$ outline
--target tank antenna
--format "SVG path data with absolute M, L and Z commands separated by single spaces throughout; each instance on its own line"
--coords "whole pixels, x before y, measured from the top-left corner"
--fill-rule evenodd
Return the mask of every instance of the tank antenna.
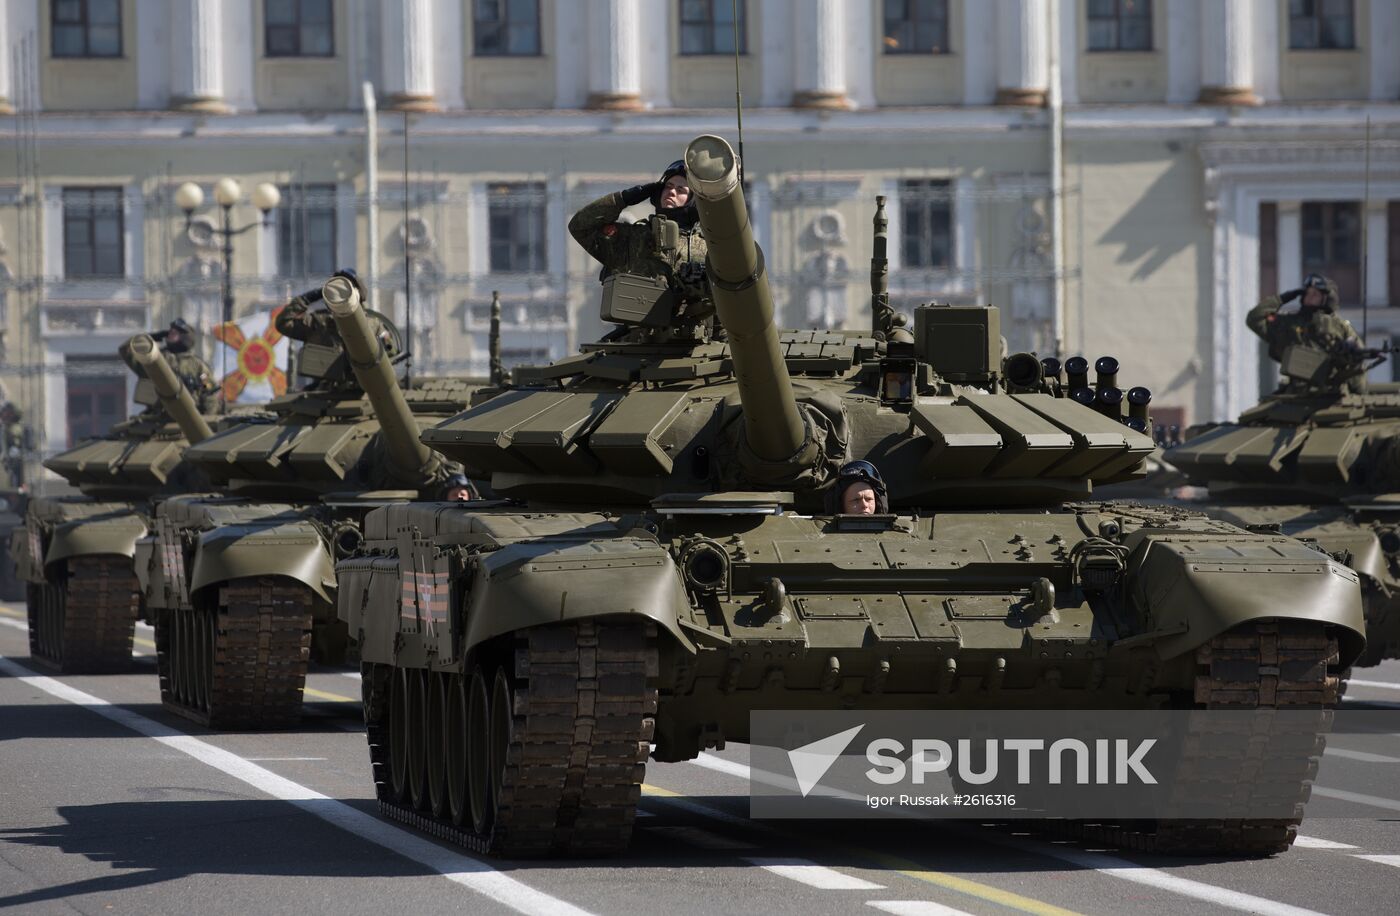
M 413 343 L 412 280 L 412 254 L 409 236 L 410 207 L 409 202 L 409 114 L 406 109 L 403 114 L 403 151 L 404 155 L 403 168 L 403 235 L 405 251 L 405 283 L 404 287 L 405 297 L 405 386 L 411 386 Z
M 489 346 L 489 379 L 492 386 L 499 386 L 504 378 L 504 372 L 501 354 L 501 307 L 499 290 L 493 290 L 490 317 Z
M 1369 114 L 1365 120 L 1363 191 L 1363 204 L 1361 218 L 1361 265 L 1360 290 L 1363 309 L 1363 327 L 1362 336 L 1363 346 L 1367 346 L 1368 334 L 1369 302 L 1367 286 L 1368 263 L 1369 257 L 1368 230 L 1370 197 L 1369 193 L 1370 181 L 1371 119 Z
M 890 327 L 890 311 L 888 285 L 888 274 L 887 239 L 888 221 L 885 208 L 886 196 L 877 195 L 875 213 L 873 219 L 874 232 L 870 274 L 872 299 L 871 329 L 873 333 L 887 334 Z
M 742 98 L 740 75 L 740 32 L 738 10 L 738 0 L 732 0 L 731 5 L 732 14 L 735 86 L 739 180 L 742 186 L 745 178 L 745 165 L 743 133 Z

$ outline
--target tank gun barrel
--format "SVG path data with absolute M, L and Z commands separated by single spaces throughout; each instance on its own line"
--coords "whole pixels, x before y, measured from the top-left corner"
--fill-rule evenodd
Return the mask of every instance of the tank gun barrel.
M 378 419 L 389 460 L 400 477 L 426 480 L 435 472 L 440 460 L 436 453 L 419 440 L 420 431 L 413 413 L 398 384 L 389 355 L 374 332 L 354 284 L 344 277 L 334 277 L 322 287 L 322 296 L 337 326 L 353 372 L 367 395 Z
M 128 347 L 134 361 L 151 382 L 165 410 L 176 421 L 189 444 L 193 445 L 213 435 L 212 429 L 202 414 L 192 394 L 175 373 L 160 351 L 154 339 L 148 334 L 139 334 L 129 340 Z
M 811 438 L 795 398 L 774 319 L 774 310 L 761 251 L 755 243 L 734 152 L 724 139 L 706 134 L 689 143 L 685 157 L 690 186 L 697 199 L 699 219 L 708 248 L 708 277 L 717 314 L 727 333 L 744 415 L 746 445 L 762 462 L 802 464 Z

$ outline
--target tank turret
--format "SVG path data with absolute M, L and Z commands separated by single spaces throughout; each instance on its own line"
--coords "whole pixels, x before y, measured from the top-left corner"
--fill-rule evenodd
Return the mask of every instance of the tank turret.
M 364 390 L 380 424 L 385 449 L 393 475 L 414 486 L 435 477 L 441 463 L 437 455 L 419 440 L 420 429 L 396 377 L 389 353 L 374 332 L 354 284 L 344 277 L 333 277 L 322 289 L 323 298 L 334 319 L 355 377 Z
M 155 340 L 149 334 L 139 334 L 129 340 L 128 347 L 133 359 L 153 385 L 163 408 L 178 424 L 186 440 L 191 444 L 200 442 L 212 435 L 212 429 L 202 414 L 192 394 L 176 375 L 173 369 L 160 352 Z

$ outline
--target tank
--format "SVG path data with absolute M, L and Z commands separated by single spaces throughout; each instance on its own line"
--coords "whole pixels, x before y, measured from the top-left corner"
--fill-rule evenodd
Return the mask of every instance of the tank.
M 1367 648 L 1356 664 L 1366 666 L 1400 656 L 1400 383 L 1371 384 L 1363 391 L 1351 391 L 1342 381 L 1386 358 L 1379 350 L 1358 350 L 1348 355 L 1336 355 L 1298 345 L 1283 354 L 1283 384 L 1231 423 L 1206 424 L 1187 430 L 1187 440 L 1165 454 L 1192 487 L 1207 489 L 1186 501 L 1249 529 L 1280 532 L 1314 542 L 1358 572 L 1364 589 Z
M 206 488 L 209 483 L 182 458 L 189 444 L 211 434 L 210 424 L 148 335 L 137 335 L 124 346 L 140 376 L 135 399 L 147 409 L 104 434 L 47 460 L 44 465 L 78 489 L 79 495 L 37 497 L 29 500 L 24 524 L 9 541 L 16 574 L 26 582 L 31 658 L 66 673 L 122 672 L 130 667 L 135 623 L 143 613 L 133 561 L 137 541 L 148 532 L 154 501 L 171 494 Z
M 424 432 L 422 439 L 513 503 L 400 503 L 367 513 L 362 547 L 338 564 L 340 616 L 359 643 L 371 773 L 384 814 L 479 852 L 515 857 L 613 854 L 628 845 L 648 756 L 674 762 L 749 736 L 754 710 L 1014 709 L 1156 709 L 1294 704 L 1314 712 L 1319 732 L 1337 698 L 1338 672 L 1361 652 L 1363 623 L 1357 577 L 1328 556 L 1280 533 L 1246 531 L 1185 509 L 1115 505 L 1094 499 L 1094 486 L 1137 476 L 1153 446 L 1123 398 L 1073 396 L 1031 353 L 1003 357 L 996 307 L 919 306 L 910 324 L 890 309 L 884 289 L 883 208 L 878 208 L 871 331 L 779 331 L 731 148 L 709 135 L 689 144 L 685 162 L 709 251 L 708 277 L 723 334 L 699 326 L 653 330 L 619 320 L 618 287 L 645 288 L 619 276 L 603 308 L 623 327 L 552 366 L 515 370 L 513 388 Z M 1164 852 L 1259 854 L 1287 848 L 1296 833 L 1297 820 L 1084 825 L 1085 833 Z M 872 515 L 835 515 L 827 502 L 840 467 L 852 458 L 873 462 L 888 486 L 889 508 Z M 1313 757 L 1262 742 L 1259 751 L 1288 759 L 1288 791 L 1305 800 Z M 652 315 L 651 304 L 633 301 L 630 315 Z
M 377 336 L 351 281 L 338 277 L 302 296 L 310 303 L 324 298 L 338 333 L 302 345 L 299 371 L 311 383 L 265 405 L 269 417 L 231 426 L 188 450 L 187 461 L 207 476 L 218 492 L 179 495 L 160 503 L 150 532 L 138 546 L 137 566 L 142 592 L 154 618 L 162 702 L 170 710 L 212 728 L 264 728 L 290 725 L 299 720 L 308 661 L 342 665 L 352 654 L 345 626 L 336 619 L 336 559 L 353 551 L 360 541 L 363 515 L 377 506 L 431 494 L 442 472 L 442 458 L 419 440 L 420 425 L 441 420 L 467 407 L 481 384 L 462 380 L 420 379 L 402 388 L 391 353 L 403 355 L 396 328 L 382 316 L 373 316 L 391 339 L 386 346 Z

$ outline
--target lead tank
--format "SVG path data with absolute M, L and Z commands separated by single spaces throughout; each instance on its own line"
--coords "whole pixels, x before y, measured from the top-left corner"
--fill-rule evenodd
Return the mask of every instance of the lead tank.
M 351 649 L 345 627 L 335 618 L 336 559 L 353 551 L 360 541 L 362 516 L 376 506 L 426 495 L 438 487 L 444 468 L 441 458 L 418 440 L 419 429 L 468 407 L 480 385 L 466 380 L 420 379 L 402 388 L 397 373 L 402 352 L 396 328 L 383 316 L 366 316 L 353 283 L 341 276 L 302 296 L 309 304 L 325 298 L 337 333 L 302 345 L 300 372 L 311 384 L 267 403 L 269 419 L 238 424 L 188 450 L 186 459 L 220 491 L 176 496 L 160 504 L 150 535 L 141 540 L 137 565 L 143 593 L 155 621 L 162 703 L 169 709 L 214 729 L 288 726 L 299 720 L 308 661 L 343 665 Z M 376 334 L 375 323 L 386 330 L 387 344 Z
M 1345 381 L 1383 361 L 1383 352 L 1363 349 L 1334 355 L 1308 346 L 1294 346 L 1283 354 L 1281 387 L 1232 422 L 1207 424 L 1189 429 L 1186 442 L 1165 454 L 1192 486 L 1208 488 L 1208 494 L 1189 503 L 1247 528 L 1278 531 L 1315 542 L 1359 573 L 1365 594 L 1367 648 L 1356 664 L 1366 666 L 1400 656 L 1400 384 L 1382 382 L 1356 392 Z
M 10 548 L 17 575 L 26 582 L 31 658 L 66 673 L 118 672 L 130 668 L 135 624 L 142 613 L 141 596 L 133 565 L 136 542 L 149 531 L 153 502 L 170 494 L 208 487 L 208 482 L 182 458 L 188 445 L 212 434 L 208 420 L 148 335 L 138 335 L 125 344 L 140 378 L 135 399 L 147 409 L 105 433 L 43 462 L 79 490 L 81 495 L 30 498 L 23 526 L 11 537 Z
M 1027 353 L 1002 359 L 997 309 L 919 306 L 909 334 L 886 304 L 879 210 L 872 331 L 779 331 L 730 146 L 709 135 L 691 142 L 685 158 L 709 252 L 708 279 L 727 340 L 708 335 L 702 325 L 656 327 L 645 278 L 609 277 L 602 312 L 622 328 L 571 358 L 514 375 L 514 389 L 424 432 L 423 439 L 516 504 L 402 503 L 368 513 L 363 547 L 338 564 L 340 615 L 359 642 L 371 773 L 384 814 L 477 851 L 514 857 L 611 854 L 627 847 L 648 757 L 673 762 L 748 737 L 754 709 L 1135 709 L 1297 706 L 1320 733 L 1337 698 L 1338 674 L 1364 644 L 1357 577 L 1322 553 L 1280 534 L 1252 533 L 1183 509 L 1127 507 L 1094 500 L 1094 485 L 1136 476 L 1153 443 L 1117 415 L 1078 403 Z M 1110 841 L 1170 852 L 1266 853 L 1288 848 L 1297 830 L 1293 820 L 1097 824 L 1083 829 Z M 840 465 L 854 458 L 874 462 L 890 488 L 887 514 L 832 515 L 825 502 Z M 1315 757 L 1261 741 L 1252 752 L 1273 756 L 1282 782 L 1241 788 L 1305 800 Z

